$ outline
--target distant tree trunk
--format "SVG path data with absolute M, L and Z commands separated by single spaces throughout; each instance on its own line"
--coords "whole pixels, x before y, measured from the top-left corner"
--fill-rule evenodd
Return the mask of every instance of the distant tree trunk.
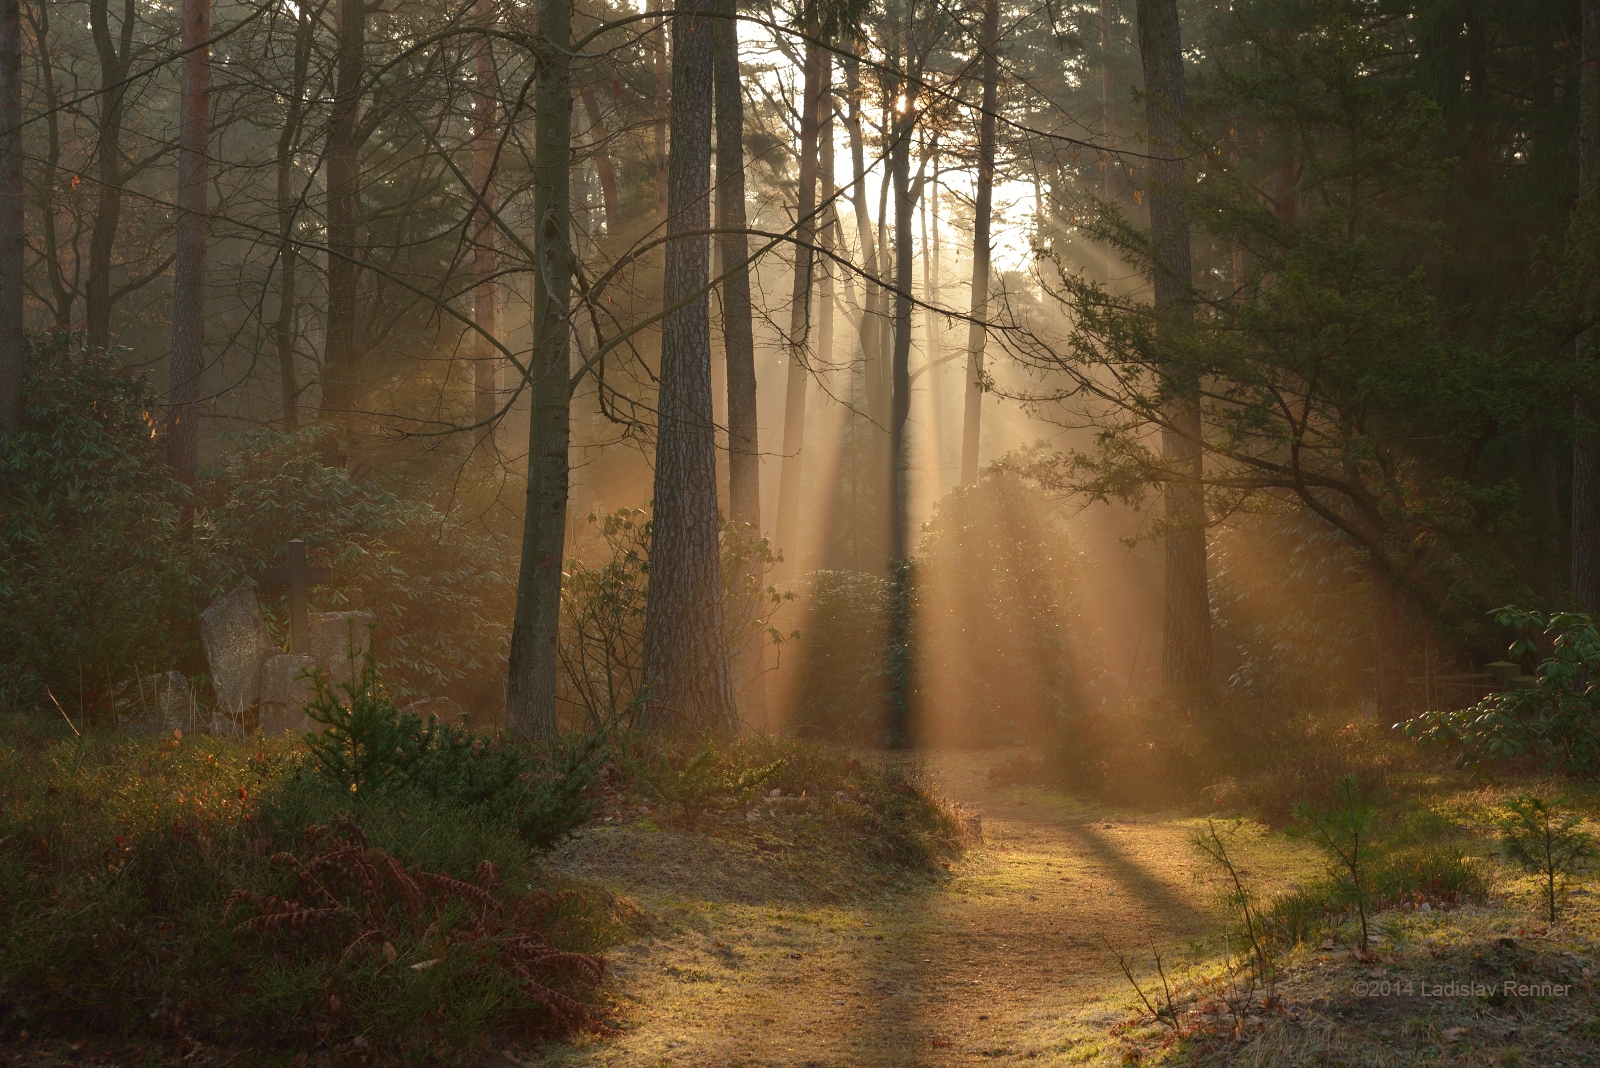
M 882 315 L 882 290 L 879 279 L 878 240 L 869 209 L 865 186 L 865 165 L 858 61 L 851 56 L 846 69 L 847 95 L 850 107 L 847 121 L 851 149 L 853 174 L 851 197 L 864 264 L 862 316 L 859 325 L 859 340 L 864 361 L 869 416 L 881 426 L 887 423 L 887 397 L 880 398 L 882 376 L 877 372 L 882 360 L 878 344 L 880 319 Z
M 656 179 L 656 217 L 658 225 L 667 219 L 669 199 L 669 174 L 668 141 L 669 96 L 668 53 L 666 19 L 657 21 L 651 33 L 651 48 L 655 87 L 653 128 L 654 142 L 654 164 Z M 648 11 L 660 13 L 663 9 L 661 0 L 650 0 Z
M 537 17 L 542 49 L 535 92 L 536 138 L 534 169 L 534 205 L 533 337 L 529 368 L 529 465 L 520 566 L 508 667 L 506 726 L 515 737 L 544 739 L 556 735 L 557 650 L 569 476 L 570 398 L 571 205 L 569 192 L 573 102 L 570 71 L 572 0 L 544 0 Z
M 835 111 L 830 57 L 830 72 L 819 106 L 819 165 L 818 184 L 820 203 L 818 214 L 817 245 L 819 252 L 817 294 L 817 335 L 816 354 L 819 367 L 830 372 L 834 361 L 835 294 L 836 282 L 833 260 L 837 229 L 834 128 Z
M 475 289 L 474 294 L 474 351 L 475 420 L 479 442 L 493 447 L 495 416 L 499 405 L 499 378 L 500 358 L 495 342 L 499 334 L 496 295 L 497 243 L 493 215 L 498 206 L 494 188 L 496 103 L 494 62 L 488 37 L 479 41 L 476 57 L 472 163 L 474 187 L 486 206 L 475 211 L 474 256 Z M 494 25 L 493 0 L 477 0 L 477 18 L 486 30 Z
M 993 179 L 997 137 L 996 124 L 998 69 L 998 0 L 984 0 L 981 47 L 983 51 L 981 74 L 983 86 L 979 134 L 979 148 L 970 313 L 961 470 L 961 484 L 975 484 L 978 474 L 983 371 L 990 268 L 990 245 Z
M 124 0 L 122 22 L 115 40 L 109 27 L 108 0 L 89 0 L 89 20 L 98 60 L 100 80 L 98 141 L 95 150 L 99 188 L 90 240 L 88 277 L 85 286 L 86 310 L 86 340 L 92 348 L 104 348 L 110 344 L 110 313 L 113 300 L 111 281 L 113 254 L 119 227 L 123 188 L 121 140 L 129 57 L 136 20 L 135 0 Z
M 1164 488 L 1165 514 L 1172 530 L 1165 535 L 1163 689 L 1172 694 L 1197 694 L 1208 685 L 1211 666 L 1211 643 L 1207 577 L 1205 514 L 1202 486 L 1201 418 L 1197 381 L 1185 374 L 1167 375 L 1167 386 L 1175 399 L 1168 402 L 1162 445 L 1165 461 L 1174 474 Z M 1189 224 L 1181 193 L 1185 167 L 1177 151 L 1186 102 L 1177 0 L 1137 0 L 1137 21 L 1148 104 L 1147 115 L 1151 156 L 1149 197 L 1152 240 L 1155 314 L 1163 328 L 1182 330 L 1193 315 L 1187 300 L 1191 277 Z
M 783 572 L 793 574 L 802 562 L 799 521 L 807 390 L 811 371 L 809 359 L 813 268 L 815 261 L 813 245 L 816 237 L 819 122 L 821 100 L 831 72 L 831 53 L 810 42 L 806 47 L 800 127 L 799 189 L 797 207 L 791 311 L 788 343 L 783 444 L 776 528 L 777 549 L 784 555 Z
M 724 277 L 721 287 L 729 449 L 729 519 L 735 524 L 748 524 L 757 538 L 761 532 L 760 479 L 757 397 L 748 252 L 743 136 L 743 92 L 740 78 L 735 0 L 716 0 L 715 12 L 727 17 L 715 22 L 713 56 L 716 135 L 717 220 L 719 253 Z M 768 726 L 762 636 L 753 631 L 734 649 L 733 678 L 741 720 L 763 731 Z M 745 578 L 758 590 L 765 585 L 764 565 L 752 557 Z
M 302 6 L 297 15 L 293 72 L 285 123 L 278 139 L 276 169 L 276 200 L 280 242 L 279 256 L 280 264 L 279 301 L 275 326 L 275 336 L 279 365 L 280 400 L 284 432 L 292 433 L 298 428 L 300 387 L 295 365 L 295 347 L 298 336 L 298 246 L 294 238 L 297 214 L 294 157 L 304 123 L 307 74 L 316 21 L 307 7 Z
M 651 730 L 731 732 L 737 726 L 725 646 L 718 536 L 717 481 L 711 376 L 708 283 L 708 241 L 700 234 L 709 228 L 709 182 L 713 84 L 712 43 L 714 25 L 699 15 L 713 10 L 711 0 L 681 0 L 672 24 L 670 174 L 663 290 L 664 308 L 672 309 L 663 318 L 650 583 L 644 630 L 645 679 L 651 688 L 640 724 Z
M 1101 106 L 1102 116 L 1101 140 L 1109 142 L 1115 138 L 1115 83 L 1110 58 L 1113 0 L 1099 0 Z M 1108 165 L 1102 171 L 1102 199 L 1112 201 L 1114 168 Z
M 367 0 L 338 0 L 337 38 L 335 52 L 335 83 L 326 156 L 327 186 L 326 216 L 328 252 L 326 279 L 326 315 L 322 410 L 338 422 L 347 425 L 356 405 L 361 355 L 358 348 L 360 187 L 360 91 L 364 73 Z
M 59 121 L 61 110 L 50 39 L 49 5 L 38 4 L 25 7 L 21 13 L 31 24 L 34 58 L 43 99 L 46 148 L 41 171 L 48 175 L 60 174 L 62 141 Z M 53 183 L 47 183 L 38 194 L 40 239 L 43 249 L 43 265 L 50 292 L 50 303 L 53 329 L 60 331 L 69 331 L 78 290 L 76 273 L 69 284 L 61 268 L 61 248 L 55 216 L 59 188 Z
M 1407 663 L 1412 646 L 1405 596 L 1383 564 L 1375 560 L 1367 563 L 1367 586 L 1372 623 L 1375 710 L 1381 723 L 1394 723 L 1405 715 L 1405 684 Z
M 1592 392 L 1582 392 L 1574 399 L 1575 429 L 1573 447 L 1570 584 L 1573 601 L 1585 612 L 1594 612 L 1597 602 L 1597 519 L 1596 506 L 1597 458 L 1596 421 L 1600 416 Z M 1600 175 L 1600 0 L 1582 0 L 1582 56 L 1579 119 L 1579 198 L 1585 202 L 1597 195 L 1596 183 Z M 1575 345 L 1580 366 L 1591 371 L 1600 348 L 1595 327 L 1581 333 Z
M 923 367 L 927 375 L 930 398 L 930 434 L 933 444 L 931 463 L 932 488 L 936 496 L 943 493 L 941 457 L 942 453 L 942 368 L 939 364 L 939 316 L 934 309 L 938 304 L 937 280 L 938 276 L 937 258 L 938 224 L 936 199 L 939 180 L 939 157 L 935 154 L 931 191 L 919 198 L 918 209 L 921 241 L 922 295 L 924 303 L 923 322 L 925 338 Z M 928 221 L 930 200 L 934 204 L 931 244 Z
M 179 150 L 170 368 L 168 450 L 169 462 L 180 481 L 192 482 L 198 459 L 198 413 L 199 381 L 203 365 L 210 114 L 210 73 L 209 52 L 211 0 L 183 0 L 181 11 L 183 60 L 181 70 Z
M 21 79 L 21 20 L 19 0 L 0 0 L 0 430 L 18 430 L 23 423 L 23 370 L 25 347 L 23 315 L 24 204 L 21 147 L 22 96 Z
M 615 237 L 620 231 L 619 208 L 619 197 L 617 181 L 607 142 L 607 134 L 603 119 L 592 90 L 586 86 L 579 93 L 588 118 L 590 140 L 592 144 L 596 170 L 601 189 L 608 237 Z
M 892 397 L 889 430 L 890 485 L 889 562 L 890 581 L 889 690 L 888 741 L 892 748 L 904 748 L 910 745 L 910 704 L 912 645 L 910 601 L 911 553 L 909 518 L 910 468 L 907 428 L 910 405 L 909 357 L 911 345 L 915 205 L 919 191 L 913 189 L 910 173 L 910 148 L 915 119 L 916 90 L 907 85 L 908 102 L 903 116 L 897 116 L 890 156 L 895 214 L 893 349 L 891 363 Z M 908 30 L 914 16 L 909 8 L 906 15 Z

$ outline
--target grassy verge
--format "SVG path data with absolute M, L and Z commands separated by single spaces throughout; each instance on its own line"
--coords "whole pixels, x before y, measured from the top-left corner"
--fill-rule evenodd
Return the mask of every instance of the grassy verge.
M 573 765 L 572 753 L 525 750 L 505 742 L 400 733 L 397 772 L 373 762 L 393 724 L 371 708 L 374 722 L 351 727 L 342 757 L 323 744 L 176 736 L 152 741 L 71 734 L 57 721 L 10 716 L 0 726 L 0 1032 L 9 1045 L 91 1040 L 126 1052 L 143 1044 L 162 1062 L 179 1049 L 249 1050 L 251 1059 L 289 1063 L 310 1052 L 369 1062 L 453 1062 L 485 1048 L 610 1029 L 604 953 L 649 925 L 634 905 L 581 873 L 563 873 L 540 853 L 570 828 L 586 839 L 623 826 L 668 846 L 631 857 L 643 869 L 662 867 L 677 847 L 715 841 L 738 853 L 791 862 L 804 855 L 848 883 L 870 868 L 890 876 L 937 871 L 962 848 L 964 819 L 925 788 L 914 767 L 861 760 L 811 744 L 759 743 L 672 748 L 625 738 L 592 751 L 558 834 L 542 819 Z
M 1220 938 L 1157 973 L 1153 961 L 1130 962 L 1131 978 L 1142 986 L 1136 1013 L 1114 1029 L 1124 1062 L 1175 1065 L 1583 1065 L 1600 1058 L 1600 991 L 1594 982 L 1600 966 L 1600 918 L 1592 870 L 1562 882 L 1558 923 L 1549 924 L 1542 880 L 1503 859 L 1503 801 L 1518 793 L 1562 794 L 1562 807 L 1592 830 L 1600 821 L 1600 793 L 1586 784 L 1531 779 L 1473 786 L 1453 777 L 1413 774 L 1393 779 L 1371 812 L 1368 863 L 1358 887 L 1331 862 L 1326 876 L 1261 901 L 1252 899 L 1248 874 L 1236 884 L 1225 866 L 1215 865 L 1216 887 L 1233 919 Z

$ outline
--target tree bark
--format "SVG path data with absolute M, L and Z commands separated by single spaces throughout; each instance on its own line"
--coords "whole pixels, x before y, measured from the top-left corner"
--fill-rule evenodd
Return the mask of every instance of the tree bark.
M 181 71 L 179 150 L 170 368 L 168 447 L 169 462 L 180 481 L 191 482 L 194 476 L 199 450 L 198 419 L 199 380 L 203 366 L 210 115 L 210 36 L 211 0 L 183 0 L 181 9 L 183 57 Z
M 985 0 L 982 29 L 982 111 L 979 130 L 979 156 L 976 197 L 972 277 L 961 469 L 961 484 L 975 484 L 978 475 L 983 370 L 988 306 L 988 289 L 991 261 L 992 192 L 997 140 L 996 121 L 998 73 L 998 0 Z
M 365 32 L 368 0 L 338 0 L 335 83 L 327 151 L 327 243 L 325 352 L 322 387 L 322 411 L 334 420 L 347 425 L 356 405 L 361 357 L 358 349 L 360 186 L 360 94 L 365 62 Z
M 126 90 L 125 82 L 136 17 L 135 0 L 124 0 L 121 26 L 114 40 L 109 25 L 108 0 L 89 0 L 89 15 L 92 35 L 98 59 L 100 77 L 98 142 L 95 150 L 99 188 L 90 241 L 89 268 L 85 286 L 86 341 L 93 348 L 104 348 L 110 345 L 111 278 L 114 252 L 120 219 L 123 185 L 121 138 Z
M 1171 475 L 1164 489 L 1165 517 L 1170 529 L 1165 537 L 1163 689 L 1173 695 L 1196 695 L 1208 685 L 1211 667 L 1211 641 L 1207 578 L 1205 514 L 1202 486 L 1201 420 L 1196 381 L 1190 373 L 1176 369 L 1166 375 L 1166 386 L 1174 399 L 1168 402 L 1162 436 L 1163 455 Z M 1137 0 L 1137 22 L 1147 98 L 1147 123 L 1151 154 L 1149 197 L 1153 256 L 1154 309 L 1159 329 L 1182 331 L 1193 317 L 1188 297 L 1191 281 L 1189 222 L 1181 194 L 1185 167 L 1177 152 L 1186 103 L 1177 0 Z
M 499 383 L 500 357 L 495 342 L 499 335 L 496 293 L 497 248 L 495 224 L 492 214 L 498 208 L 494 188 L 496 103 L 494 62 L 488 37 L 481 38 L 475 59 L 475 96 L 473 110 L 474 131 L 472 157 L 474 186 L 484 205 L 475 212 L 476 225 L 474 235 L 474 375 L 475 419 L 479 444 L 488 445 L 493 452 L 494 424 L 499 403 Z M 493 0 L 477 0 L 477 19 L 486 30 L 494 23 Z
M 645 677 L 650 688 L 640 725 L 654 731 L 730 733 L 736 726 L 724 629 L 718 537 L 717 482 L 711 375 L 708 276 L 709 175 L 713 85 L 712 42 L 715 21 L 697 17 L 714 9 L 710 0 L 682 0 L 672 21 L 672 76 L 668 214 L 663 287 L 663 318 L 650 579 L 644 634 Z
M 19 430 L 23 422 L 23 378 L 25 347 L 23 316 L 24 205 L 21 150 L 22 93 L 21 80 L 21 17 L 19 0 L 0 0 L 0 430 Z
M 520 738 L 548 738 L 557 734 L 556 699 L 561 583 L 569 479 L 570 383 L 571 209 L 569 191 L 573 103 L 570 71 L 572 0 L 544 0 L 538 21 L 542 50 L 537 71 L 534 194 L 533 340 L 529 368 L 529 468 L 521 558 L 508 668 L 506 715 L 508 731 Z
M 585 87 L 580 92 L 580 98 L 586 111 L 589 124 L 589 136 L 593 149 L 596 170 L 601 189 L 608 238 L 615 238 L 620 232 L 618 185 L 607 141 L 607 134 L 603 119 L 592 89 Z
M 298 336 L 298 245 L 294 238 L 297 210 L 297 198 L 293 180 L 296 173 L 293 162 L 304 122 L 306 102 L 306 87 L 315 23 L 309 8 L 302 6 L 297 16 L 293 70 L 285 125 L 279 136 L 276 166 L 276 199 L 280 241 L 279 257 L 280 263 L 279 301 L 274 329 L 279 366 L 280 400 L 284 431 L 291 434 L 298 428 L 300 387 L 295 362 L 295 346 Z
M 910 407 L 909 357 L 911 345 L 915 205 L 918 191 L 912 188 L 910 169 L 911 138 L 915 122 L 916 90 L 907 84 L 905 114 L 897 118 L 890 154 L 895 213 L 893 344 L 891 362 L 891 406 L 889 430 L 890 488 L 889 558 L 890 598 L 888 744 L 893 748 L 908 748 L 911 740 L 910 708 L 912 649 L 911 612 L 911 552 L 909 521 L 910 461 L 907 425 Z M 907 10 L 907 28 L 914 24 L 911 10 Z
M 716 0 L 715 12 L 725 17 L 714 22 L 714 74 L 718 244 L 723 278 L 721 292 L 729 451 L 729 486 L 728 513 L 731 523 L 748 525 L 757 538 L 761 532 L 760 481 L 757 398 L 749 270 L 743 137 L 743 98 L 740 78 L 735 0 Z M 743 723 L 765 732 L 769 724 L 760 628 L 745 626 L 749 631 L 735 648 L 733 670 L 739 712 Z M 748 562 L 745 580 L 758 590 L 765 586 L 764 566 L 754 557 Z
M 787 362 L 783 445 L 776 527 L 776 548 L 783 554 L 782 571 L 792 575 L 802 564 L 799 521 L 807 390 L 811 371 L 809 358 L 817 204 L 819 120 L 821 102 L 831 69 L 831 54 L 819 46 L 807 42 L 800 125 L 799 182 L 789 336 L 787 340 Z
M 655 87 L 653 133 L 654 164 L 656 180 L 656 217 L 658 225 L 665 222 L 668 216 L 670 179 L 668 154 L 669 86 L 667 37 L 666 19 L 659 19 L 651 33 L 651 48 Z M 648 11 L 659 13 L 664 9 L 660 0 L 650 0 Z
M 1571 546 L 1570 584 L 1573 601 L 1585 612 L 1594 612 L 1597 602 L 1597 515 L 1596 504 L 1597 461 L 1596 418 L 1600 415 L 1592 394 L 1584 390 L 1574 398 L 1575 426 L 1572 457 Z M 1600 0 L 1582 0 L 1582 63 L 1580 83 L 1579 132 L 1579 198 L 1587 203 L 1597 194 L 1596 184 L 1600 176 Z M 1595 327 L 1581 333 L 1575 347 L 1581 373 L 1591 373 L 1600 347 Z M 1593 312 L 1593 301 L 1587 311 Z

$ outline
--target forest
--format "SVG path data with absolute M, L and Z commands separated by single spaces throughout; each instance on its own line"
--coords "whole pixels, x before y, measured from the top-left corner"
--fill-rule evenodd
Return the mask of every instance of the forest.
M 1079 1065 L 1579 1065 L 1600 1059 L 1600 278 L 1600 0 L 310 0 L 0 0 L 0 1064 L 949 1065 L 981 1058 Z

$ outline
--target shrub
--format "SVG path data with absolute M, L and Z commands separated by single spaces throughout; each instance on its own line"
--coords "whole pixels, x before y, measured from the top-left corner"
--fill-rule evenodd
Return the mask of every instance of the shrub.
M 643 699 L 643 614 L 648 593 L 652 523 L 643 510 L 626 508 L 603 515 L 591 513 L 587 518 L 598 544 L 588 555 L 596 560 L 592 563 L 577 554 L 568 560 L 562 578 L 560 639 L 557 654 L 561 674 L 557 702 L 575 710 L 588 729 L 595 732 L 631 724 Z M 756 571 L 767 574 L 775 562 L 768 542 L 744 526 L 724 522 L 719 530 L 724 613 L 724 643 L 731 656 L 750 642 L 781 644 L 785 637 L 769 623 L 776 607 L 793 596 L 757 582 Z
M 563 753 L 554 753 L 548 767 L 537 767 L 523 750 L 500 739 L 486 739 L 459 726 L 398 711 L 379 683 L 373 657 L 367 656 L 359 683 L 338 685 L 342 700 L 319 672 L 315 679 L 316 691 L 305 712 L 325 729 L 305 736 L 317 774 L 337 790 L 364 802 L 412 792 L 480 814 L 517 829 L 536 847 L 550 846 L 589 817 L 593 805 L 583 792 L 596 776 L 604 734 L 595 733 Z
M 918 585 L 937 594 L 916 597 L 916 689 L 938 699 L 922 701 L 924 730 L 950 745 L 986 746 L 1039 738 L 1058 717 L 1085 707 L 1079 651 L 1091 636 L 1074 597 L 1079 561 L 1060 508 L 1013 470 L 991 467 L 973 484 L 956 487 L 941 498 L 924 529 L 916 571 Z M 945 709 L 959 709 L 959 715 L 943 715 Z
M 287 540 L 302 537 L 318 563 L 333 567 L 340 583 L 311 591 L 313 610 L 350 607 L 369 608 L 376 616 L 375 650 L 385 664 L 389 685 L 398 697 L 451 695 L 470 710 L 498 710 L 502 699 L 519 543 L 473 518 L 477 512 L 436 508 L 427 484 L 375 475 L 359 479 L 346 470 L 321 463 L 324 441 L 335 429 L 318 425 L 289 435 L 261 429 L 231 434 L 228 451 L 201 472 L 197 485 L 210 546 L 209 590 L 221 593 L 264 567 L 280 565 Z M 262 605 L 272 622 L 282 622 L 283 599 L 265 595 Z
M 1517 634 L 1509 647 L 1510 660 L 1519 662 L 1534 655 L 1542 644 L 1551 651 L 1536 667 L 1533 687 L 1488 695 L 1472 707 L 1456 711 L 1431 711 L 1402 724 L 1405 735 L 1425 744 L 1443 745 L 1455 754 L 1457 765 L 1482 776 L 1490 765 L 1529 756 L 1542 760 L 1549 768 L 1588 777 L 1600 774 L 1600 689 L 1594 682 L 1600 675 L 1600 634 L 1589 615 L 1561 611 L 1552 615 L 1507 606 L 1494 614 L 1498 623 Z
M 596 955 L 619 934 L 613 906 L 605 894 L 545 882 L 515 831 L 500 822 L 413 790 L 368 805 L 298 769 L 302 759 L 283 741 L 238 743 L 207 737 L 147 742 L 92 740 L 81 753 L 50 726 L 8 722 L 0 741 L 0 903 L 9 921 L 0 932 L 0 1020 L 41 1033 L 174 1038 L 258 1052 L 329 1047 L 337 1057 L 358 1035 L 384 1061 L 417 1051 L 467 1047 L 484 1039 L 559 1034 L 594 1018 Z
M 192 639 L 199 552 L 184 528 L 187 490 L 170 475 L 152 420 L 157 401 L 144 376 L 122 372 L 113 353 L 88 351 L 66 335 L 31 336 L 25 356 L 24 424 L 21 430 L 0 435 L 0 649 L 0 701 L 19 707 L 46 703 L 46 689 L 80 720 L 108 723 L 114 719 L 112 697 L 119 682 L 172 666 Z
M 888 697 L 888 637 L 890 584 L 880 576 L 852 571 L 826 570 L 809 573 L 800 583 L 804 611 L 794 673 L 798 681 L 790 712 L 793 725 L 802 736 L 827 739 L 842 744 L 878 743 L 887 727 L 884 714 Z
M 1557 918 L 1557 892 L 1567 880 L 1590 865 L 1597 855 L 1592 836 L 1581 829 L 1579 817 L 1569 812 L 1564 812 L 1554 803 L 1526 793 L 1507 798 L 1502 804 L 1498 820 L 1502 834 L 1501 848 L 1506 858 L 1527 872 L 1537 875 L 1544 885 L 1548 919 L 1553 925 Z

